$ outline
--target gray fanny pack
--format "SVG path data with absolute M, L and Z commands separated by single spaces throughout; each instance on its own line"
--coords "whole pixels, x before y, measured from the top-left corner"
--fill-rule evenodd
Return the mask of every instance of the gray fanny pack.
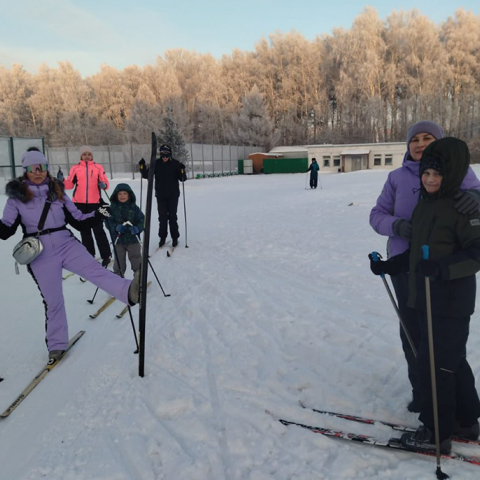
M 15 269 L 17 274 L 19 273 L 18 264 L 23 265 L 27 265 L 40 255 L 43 250 L 43 245 L 39 238 L 40 232 L 42 231 L 51 203 L 49 200 L 45 204 L 38 226 L 38 231 L 36 236 L 26 237 L 16 244 L 13 250 L 13 256 L 15 260 Z

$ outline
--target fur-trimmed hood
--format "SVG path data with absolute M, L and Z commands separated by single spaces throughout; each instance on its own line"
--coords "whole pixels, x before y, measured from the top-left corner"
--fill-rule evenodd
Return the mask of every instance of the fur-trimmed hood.
M 27 180 L 23 177 L 19 177 L 14 179 L 7 183 L 5 190 L 6 195 L 10 198 L 17 199 L 23 203 L 27 203 L 28 201 L 26 191 L 28 187 Z M 53 202 L 59 198 L 55 190 L 55 184 L 59 186 L 63 194 L 65 192 L 64 183 L 52 177 L 47 177 L 49 181 L 48 182 L 49 191 L 48 194 L 48 199 Z

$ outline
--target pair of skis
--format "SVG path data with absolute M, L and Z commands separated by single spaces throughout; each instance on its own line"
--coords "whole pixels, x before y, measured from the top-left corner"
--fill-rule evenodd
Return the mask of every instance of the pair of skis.
M 403 445 L 399 438 L 391 438 L 387 441 L 376 438 L 372 436 L 358 434 L 305 424 L 284 419 L 277 417 L 266 409 L 266 413 L 270 415 L 276 420 L 286 426 L 297 426 L 322 435 L 339 439 L 356 442 L 362 444 L 407 452 L 434 457 L 436 456 L 435 450 L 431 451 L 419 450 L 421 449 L 413 450 Z M 331 416 L 350 421 L 371 425 L 377 424 L 387 426 L 397 431 L 404 432 L 413 432 L 418 429 L 403 425 L 374 419 L 335 412 L 320 410 L 306 406 L 304 403 L 300 402 L 302 408 L 324 415 Z M 441 454 L 442 458 L 449 459 L 453 459 L 480 466 L 480 456 L 471 456 L 454 452 L 447 454 Z M 453 442 L 474 444 L 475 445 L 480 445 L 480 440 L 473 440 L 461 437 L 452 437 Z

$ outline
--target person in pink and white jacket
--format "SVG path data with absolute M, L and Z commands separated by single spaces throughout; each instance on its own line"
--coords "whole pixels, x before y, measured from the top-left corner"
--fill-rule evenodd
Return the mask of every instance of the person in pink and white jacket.
M 84 213 L 89 213 L 98 209 L 100 205 L 104 203 L 101 197 L 101 190 L 105 190 L 109 188 L 109 182 L 102 165 L 98 164 L 93 161 L 92 147 L 87 146 L 80 147 L 80 162 L 72 167 L 67 178 L 63 180 L 63 174 L 58 178 L 64 182 L 65 190 L 74 189 L 72 199 L 78 209 Z M 103 227 L 102 223 L 96 225 L 91 229 L 85 230 L 81 232 L 82 244 L 85 246 L 92 256 L 95 256 L 95 246 L 92 234 L 92 229 L 102 261 L 102 266 L 106 266 L 110 263 L 111 257 L 111 252 L 108 239 Z

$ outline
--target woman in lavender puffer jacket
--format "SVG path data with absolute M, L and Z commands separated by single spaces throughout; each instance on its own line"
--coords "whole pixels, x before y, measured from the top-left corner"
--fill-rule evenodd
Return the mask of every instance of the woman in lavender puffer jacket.
M 48 173 L 48 160 L 39 151 L 29 151 L 22 156 L 23 176 L 9 182 L 6 187 L 7 201 L 0 223 L 0 238 L 4 240 L 15 234 L 19 224 L 25 236 L 37 235 L 39 221 L 44 207 L 47 201 L 52 202 L 39 238 L 43 246 L 43 252 L 28 265 L 28 270 L 37 284 L 44 302 L 46 315 L 46 342 L 49 353 L 49 361 L 56 361 L 65 350 L 69 340 L 66 313 L 62 289 L 62 268 L 82 276 L 121 301 L 132 305 L 138 302 L 138 289 L 139 275 L 133 281 L 123 279 L 104 268 L 96 261 L 66 227 L 68 223 L 77 229 L 91 228 L 93 223 L 101 221 L 102 215 L 108 214 L 105 210 L 84 214 L 79 211 L 64 191 L 63 184 Z
M 401 167 L 389 173 L 387 180 L 375 206 L 370 212 L 370 224 L 375 231 L 381 235 L 388 236 L 387 249 L 388 258 L 402 253 L 408 249 L 412 234 L 411 220 L 413 211 L 418 202 L 420 189 L 419 166 L 423 151 L 430 143 L 443 137 L 443 128 L 433 121 L 420 121 L 411 126 L 407 133 L 407 150 Z M 398 305 L 402 319 L 415 346 L 418 346 L 420 334 L 415 311 L 407 307 L 408 289 L 408 272 L 391 278 L 396 293 Z M 480 182 L 470 167 L 464 179 L 455 206 L 459 213 L 468 214 L 478 211 L 480 204 Z M 415 358 L 407 338 L 401 328 L 400 333 L 402 344 L 408 366 L 408 374 L 412 387 L 413 399 L 408 406 L 408 410 L 414 412 L 420 412 L 420 400 L 419 395 L 420 387 L 415 364 Z

